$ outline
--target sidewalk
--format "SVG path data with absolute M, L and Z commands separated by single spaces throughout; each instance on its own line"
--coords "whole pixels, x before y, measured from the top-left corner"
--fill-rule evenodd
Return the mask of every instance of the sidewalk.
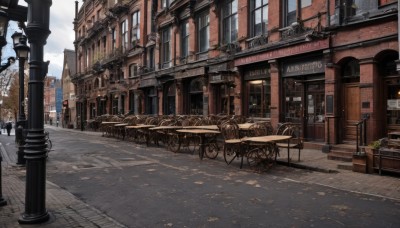
M 297 150 L 291 151 L 292 162 L 291 167 L 309 170 L 311 172 L 296 172 L 295 168 L 288 178 L 301 182 L 326 186 L 338 189 L 386 198 L 394 199 L 400 202 L 400 180 L 398 176 L 380 176 L 376 174 L 364 174 L 336 168 L 343 162 L 328 160 L 327 155 L 318 150 L 306 149 L 301 150 L 301 159 L 299 163 L 297 160 Z M 124 227 L 124 226 L 91 206 L 86 204 L 68 192 L 47 180 L 46 191 L 46 207 L 50 212 L 52 217 L 49 222 L 40 225 L 40 227 Z M 0 215 L 1 227 L 21 227 L 17 221 L 19 216 L 24 210 L 25 168 L 15 166 L 16 154 L 13 150 L 16 150 L 13 137 L 2 134 L 0 137 L 0 150 L 3 157 L 2 167 L 3 172 L 2 176 L 3 180 L 3 196 L 7 201 L 8 205 L 0 208 Z M 278 161 L 279 164 L 287 164 L 287 151 L 281 151 Z M 51 128 L 63 131 L 78 131 L 71 129 L 65 129 L 58 127 L 46 125 L 45 128 Z M 97 132 L 84 131 L 83 134 L 101 135 L 101 133 Z
M 47 181 L 46 186 L 46 207 L 50 213 L 50 221 L 39 225 L 31 225 L 35 227 L 52 227 L 57 228 L 61 227 L 66 228 L 71 227 L 107 227 L 111 228 L 126 227 L 94 208 L 80 200 L 78 198 L 51 182 Z M 0 134 L 0 151 L 3 158 L 2 167 L 2 188 L 3 198 L 7 201 L 7 205 L 0 207 L 0 227 L 4 228 L 25 227 L 17 222 L 20 214 L 24 212 L 25 196 L 25 179 L 26 171 L 24 167 L 19 167 L 15 165 L 16 157 L 15 152 L 11 151 L 14 147 L 15 151 L 16 149 L 14 144 L 15 136 L 7 136 L 7 134 Z

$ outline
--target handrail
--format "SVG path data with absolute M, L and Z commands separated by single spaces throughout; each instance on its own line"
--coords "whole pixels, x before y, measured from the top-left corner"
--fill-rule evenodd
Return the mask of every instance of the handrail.
M 359 152 L 359 147 L 360 145 L 365 146 L 366 144 L 366 122 L 367 118 L 364 118 L 355 124 L 356 128 L 356 152 Z

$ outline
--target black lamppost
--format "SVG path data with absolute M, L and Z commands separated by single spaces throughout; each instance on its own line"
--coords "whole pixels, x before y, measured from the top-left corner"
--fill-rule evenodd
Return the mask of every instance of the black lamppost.
M 24 153 L 25 135 L 26 128 L 27 128 L 26 124 L 26 120 L 24 106 L 24 88 L 25 90 L 24 81 L 25 77 L 24 72 L 25 61 L 28 57 L 30 49 L 26 44 L 26 36 L 19 32 L 15 32 L 12 36 L 14 48 L 16 54 L 19 61 L 19 112 L 16 130 L 16 141 L 18 144 L 18 148 L 17 165 L 25 165 Z
M 47 156 L 46 143 L 44 131 L 44 106 L 43 102 L 44 92 L 44 79 L 47 73 L 48 62 L 43 62 L 43 58 L 44 46 L 50 33 L 49 27 L 50 15 L 50 7 L 53 0 L 25 0 L 28 4 L 28 17 L 26 29 L 25 29 L 31 49 L 29 62 L 30 66 L 28 89 L 28 133 L 26 139 L 25 151 L 26 167 L 26 182 L 25 211 L 21 215 L 18 222 L 22 224 L 35 224 L 48 221 L 49 217 L 49 213 L 46 208 L 45 202 L 46 196 L 46 160 Z
M 1 56 L 1 51 L 2 47 L 6 45 L 6 36 L 8 24 L 9 19 L 7 13 L 0 9 L 0 58 Z M 2 206 L 7 205 L 7 201 L 3 198 L 2 193 L 2 169 L 1 165 L 2 159 L 1 152 L 0 155 L 0 206 Z

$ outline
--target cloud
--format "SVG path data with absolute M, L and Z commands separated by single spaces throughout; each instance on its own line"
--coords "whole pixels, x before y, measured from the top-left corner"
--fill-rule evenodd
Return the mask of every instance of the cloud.
M 75 38 L 75 33 L 73 29 L 73 22 L 75 15 L 75 0 L 53 0 L 50 9 L 50 29 L 51 33 L 44 48 L 44 61 L 50 61 L 48 74 L 60 78 L 62 73 L 64 56 L 64 49 L 70 49 L 74 50 L 73 42 Z M 10 21 L 7 34 L 7 45 L 2 48 L 2 57 L 1 61 L 4 62 L 10 56 L 15 56 L 15 53 L 13 49 L 11 35 L 16 31 L 20 32 L 16 22 Z M 26 1 L 19 1 L 19 5 L 27 6 Z
M 47 39 L 47 43 L 44 49 L 44 61 L 50 60 L 50 62 L 48 74 L 60 78 L 61 76 L 63 65 L 64 49 L 74 49 L 73 42 L 75 38 L 75 34 L 73 28 L 73 22 L 75 15 L 75 0 L 64 0 L 62 1 L 58 0 L 54 1 L 50 9 L 50 27 L 51 33 Z

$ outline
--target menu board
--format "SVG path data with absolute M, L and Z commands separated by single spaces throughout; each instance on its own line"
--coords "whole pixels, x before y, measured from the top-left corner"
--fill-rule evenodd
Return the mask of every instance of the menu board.
M 388 99 L 387 102 L 387 110 L 400 110 L 400 99 Z

